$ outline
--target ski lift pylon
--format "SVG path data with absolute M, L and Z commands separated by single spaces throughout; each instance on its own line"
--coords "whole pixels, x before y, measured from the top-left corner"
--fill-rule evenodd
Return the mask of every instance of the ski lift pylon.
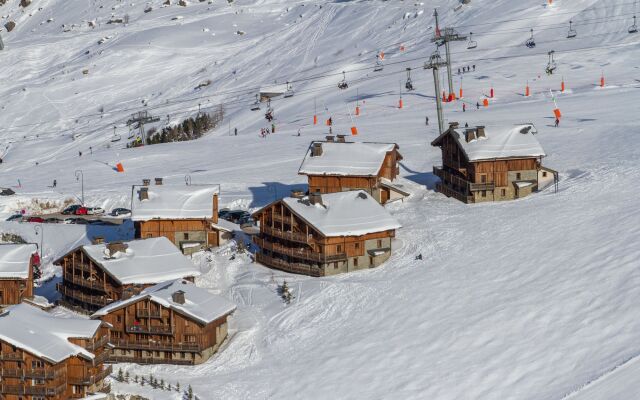
M 413 91 L 414 89 L 414 88 L 411 77 L 411 68 L 406 68 L 407 74 L 407 80 L 405 84 L 405 89 L 406 87 L 407 91 Z
M 346 74 L 344 70 L 343 73 L 343 78 L 338 84 L 338 88 L 342 90 L 344 90 L 348 88 L 348 84 L 346 80 Z
M 470 32 L 469 37 L 469 43 L 468 41 L 467 49 L 473 49 L 477 47 L 477 42 L 471 39 L 473 34 L 474 33 Z
M 535 48 L 536 46 L 535 39 L 534 41 L 533 29 L 530 30 L 531 34 L 530 38 L 525 42 L 526 47 L 531 48 Z
M 567 38 L 575 38 L 577 35 L 577 31 L 572 28 L 572 22 L 570 19 L 570 25 L 569 30 L 567 36 Z
M 638 29 L 636 23 L 636 15 L 634 15 L 633 18 L 633 25 L 628 28 L 628 32 L 631 33 L 637 33 L 638 31 Z

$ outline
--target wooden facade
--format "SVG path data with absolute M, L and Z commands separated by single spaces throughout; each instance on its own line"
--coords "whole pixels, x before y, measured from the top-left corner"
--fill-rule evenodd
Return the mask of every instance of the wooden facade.
M 391 242 L 395 235 L 395 230 L 389 230 L 358 236 L 327 237 L 298 215 L 293 212 L 283 201 L 277 201 L 256 212 L 253 216 L 260 222 L 260 234 L 253 238 L 254 242 L 260 249 L 256 254 L 256 261 L 269 267 L 288 272 L 313 276 L 323 276 L 349 272 L 379 266 L 391 256 Z
M 364 190 L 373 196 L 379 203 L 384 204 L 393 198 L 393 188 L 388 185 L 383 185 L 382 180 L 385 179 L 389 182 L 395 181 L 399 174 L 399 162 L 403 159 L 396 144 L 393 150 L 386 153 L 385 157 L 381 162 L 379 170 L 376 175 L 339 175 L 330 173 L 316 174 L 300 173 L 307 176 L 309 193 L 319 193 L 323 194 L 359 190 Z M 348 146 L 349 142 L 344 144 Z M 403 197 L 406 193 L 402 193 Z
M 469 161 L 466 154 L 452 134 L 457 134 L 452 127 L 431 144 L 441 148 L 442 153 L 442 166 L 433 166 L 433 173 L 440 178 L 440 182 L 436 185 L 436 189 L 449 197 L 453 197 L 465 203 L 472 203 L 490 201 L 511 200 L 527 196 L 538 189 L 542 183 L 551 180 L 557 182 L 557 172 L 542 166 L 540 157 L 520 157 L 498 158 L 475 161 Z
M 199 364 L 205 361 L 216 351 L 227 336 L 227 314 L 212 322 L 204 324 L 185 313 L 178 312 L 169 307 L 165 307 L 148 297 L 143 297 L 138 301 L 124 305 L 99 318 L 112 325 L 111 332 L 111 344 L 115 347 L 108 362 L 130 362 L 142 364 L 169 364 L 192 365 Z
M 25 299 L 32 299 L 34 294 L 34 280 L 33 276 L 34 272 L 34 267 L 40 262 L 37 253 L 33 253 L 28 260 L 28 277 L 17 276 L 13 277 L 10 276 L 0 277 L 0 307 L 21 303 Z
M 71 356 L 59 363 L 33 354 L 4 340 L 0 340 L 0 397 L 4 400 L 18 400 L 25 399 L 38 400 L 42 399 L 53 400 L 78 399 L 96 392 L 110 392 L 110 386 L 104 383 L 104 378 L 111 374 L 112 368 L 103 364 L 111 352 L 108 346 L 109 338 L 109 330 L 105 327 L 100 327 L 92 338 L 72 338 L 68 340 L 73 343 L 84 348 L 96 357 L 92 359 L 84 356 Z
M 57 290 L 62 296 L 60 302 L 66 306 L 80 312 L 91 313 L 109 304 L 122 299 L 126 299 L 138 294 L 145 288 L 153 285 L 155 283 L 129 284 L 122 284 L 107 272 L 104 268 L 89 257 L 84 250 L 80 247 L 57 260 L 56 264 L 61 266 L 63 275 L 63 281 L 57 284 Z M 193 277 L 185 277 L 185 279 L 193 281 Z
M 199 219 L 154 219 L 146 221 L 137 221 L 134 223 L 135 227 L 135 237 L 142 239 L 160 237 L 164 236 L 171 241 L 186 254 L 190 254 L 190 249 L 195 249 L 199 250 L 203 247 L 216 247 L 222 244 L 229 239 L 230 232 L 215 227 L 218 221 L 217 214 L 215 218 Z

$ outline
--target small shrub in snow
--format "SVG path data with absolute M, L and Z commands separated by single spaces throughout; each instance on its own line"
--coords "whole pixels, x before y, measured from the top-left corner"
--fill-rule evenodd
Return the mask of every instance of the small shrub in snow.
M 287 280 L 284 280 L 282 285 L 278 287 L 278 292 L 281 297 L 286 304 L 290 304 L 290 303 L 294 297 L 286 281 Z

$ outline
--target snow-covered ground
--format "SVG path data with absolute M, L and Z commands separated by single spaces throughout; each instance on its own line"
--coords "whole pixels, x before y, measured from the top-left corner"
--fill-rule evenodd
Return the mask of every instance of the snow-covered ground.
M 0 199 L 0 216 L 37 208 L 31 198 L 58 203 L 82 196 L 74 171 L 83 170 L 86 203 L 107 208 L 129 205 L 131 186 L 146 178 L 163 177 L 166 183 L 220 183 L 224 204 L 253 210 L 305 184 L 297 172 L 310 141 L 321 139 L 328 131 L 322 123 L 312 126 L 315 105 L 320 122 L 332 116 L 335 133 L 347 133 L 355 123 L 361 141 L 398 142 L 402 154 L 401 181 L 414 195 L 386 207 L 401 224 L 392 258 L 381 268 L 349 275 L 317 279 L 270 271 L 225 247 L 212 255 L 212 263 L 199 254 L 194 260 L 205 272 L 197 283 L 238 303 L 229 340 L 215 357 L 200 366 L 121 366 L 134 373 L 192 385 L 200 399 L 324 398 L 535 399 L 629 399 L 639 397 L 640 318 L 636 299 L 640 296 L 640 213 L 637 206 L 640 154 L 638 122 L 640 34 L 627 34 L 634 10 L 633 0 L 556 0 L 548 7 L 543 0 L 476 0 L 454 12 L 457 2 L 248 0 L 199 2 L 161 7 L 162 1 L 35 0 L 24 12 L 16 0 L 0 6 L 0 16 L 17 21 L 14 32 L 0 32 L 6 47 L 0 54 L 0 137 L 0 186 L 14 187 L 18 195 Z M 467 112 L 459 102 L 445 104 L 445 119 L 473 125 L 536 124 L 539 140 L 548 155 L 543 164 L 560 171 L 559 193 L 549 190 L 509 203 L 465 205 L 436 193 L 432 165 L 440 165 L 440 151 L 428 144 L 437 136 L 432 73 L 421 66 L 434 49 L 432 8 L 438 5 L 443 25 L 455 24 L 463 34 L 473 31 L 479 47 L 467 51 L 465 42 L 452 44 L 453 70 L 475 63 L 475 71 L 454 77 L 456 91 L 463 84 Z M 158 127 L 223 103 L 227 112 L 223 126 L 196 141 L 124 149 L 130 114 L 144 109 L 161 118 Z M 292 80 L 296 96 L 274 101 L 276 133 L 260 139 L 260 129 L 268 126 L 262 113 L 249 110 L 258 87 Z M 44 247 L 48 262 L 79 244 L 88 243 L 94 226 L 46 225 Z M 114 383 L 116 391 L 145 393 L 155 399 L 179 399 L 179 394 Z M 276 294 L 276 286 L 286 278 L 294 292 L 294 303 L 286 307 Z M 2 222 L 0 228 L 39 241 L 30 225 Z M 553 128 L 553 104 L 549 90 L 559 91 L 563 76 L 568 90 L 554 93 L 563 115 L 559 128 Z M 417 90 L 403 94 L 404 108 L 396 108 L 408 66 Z M 554 50 L 559 69 L 552 77 L 544 74 L 549 50 Z M 372 73 L 376 52 L 385 51 L 385 71 Z M 490 107 L 476 110 L 475 104 L 495 88 Z M 533 27 L 538 47 L 528 50 L 523 44 Z M 106 24 L 113 17 L 129 16 L 129 24 Z M 350 89 L 336 89 L 345 70 Z M 566 39 L 570 19 L 579 36 Z M 360 100 L 361 116 L 353 116 L 356 99 Z M 108 236 L 131 234 L 126 226 Z M 113 125 L 122 139 L 113 143 Z M 532 96 L 522 96 L 528 81 Z M 607 86 L 597 87 L 603 73 Z M 119 161 L 126 172 L 113 169 Z

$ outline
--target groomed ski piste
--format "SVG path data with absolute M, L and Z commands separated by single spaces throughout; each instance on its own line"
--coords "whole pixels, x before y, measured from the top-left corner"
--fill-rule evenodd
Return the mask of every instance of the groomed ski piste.
M 217 0 L 162 7 L 162 1 L 35 0 L 24 10 L 17 0 L 8 0 L 0 9 L 1 21 L 15 20 L 13 32 L 0 31 L 6 49 L 0 51 L 0 186 L 14 188 L 16 196 L 0 197 L 0 216 L 7 217 L 22 209 L 38 211 L 32 200 L 58 202 L 81 195 L 74 171 L 83 170 L 85 203 L 107 209 L 130 204 L 131 186 L 145 178 L 164 177 L 165 184 L 204 183 L 221 183 L 224 206 L 254 210 L 306 184 L 297 172 L 311 140 L 322 140 L 328 131 L 322 122 L 332 116 L 334 133 L 347 133 L 356 125 L 359 134 L 349 140 L 398 143 L 402 155 L 401 182 L 412 194 L 408 199 L 385 206 L 400 223 L 391 259 L 375 270 L 315 279 L 268 269 L 235 252 L 233 244 L 193 258 L 202 273 L 196 283 L 237 303 L 228 340 L 208 362 L 194 367 L 120 364 L 113 368 L 191 386 L 200 399 L 490 399 L 581 400 L 640 398 L 640 212 L 638 206 L 640 154 L 638 114 L 640 95 L 640 33 L 627 33 L 637 7 L 632 0 L 525 0 L 474 0 L 458 9 L 459 1 L 349 1 Z M 466 41 L 451 44 L 455 89 L 463 88 L 467 111 L 459 101 L 444 104 L 445 120 L 473 126 L 534 123 L 547 156 L 543 164 L 560 172 L 559 190 L 548 189 L 517 201 L 466 205 L 436 192 L 433 166 L 441 165 L 440 150 L 429 145 L 438 134 L 432 72 L 421 67 L 433 52 L 434 8 L 438 7 L 442 26 L 452 26 L 479 43 L 469 51 Z M 130 114 L 145 110 L 161 119 L 158 128 L 220 105 L 226 107 L 223 125 L 195 141 L 126 148 Z M 52 300 L 59 274 L 50 262 L 99 233 L 93 225 L 44 225 L 45 276 L 51 279 L 36 291 Z M 276 132 L 261 139 L 260 128 L 271 127 L 261 111 L 249 110 L 259 87 L 291 81 L 296 96 L 273 100 Z M 111 381 L 114 393 L 136 393 L 154 399 L 180 399 L 182 394 Z M 0 229 L 39 243 L 31 223 L 1 222 Z M 275 292 L 284 278 L 293 292 L 293 302 L 286 306 Z M 402 91 L 403 109 L 397 107 L 407 68 L 411 68 L 415 91 Z M 558 69 L 546 76 L 547 52 L 554 50 Z M 555 128 L 551 90 L 562 113 L 560 126 Z M 385 52 L 384 71 L 373 73 L 376 53 Z M 524 47 L 533 27 L 537 47 Z M 475 108 L 494 89 L 489 107 Z M 131 226 L 102 234 L 121 237 Z M 349 89 L 337 90 L 344 70 Z M 475 71 L 457 75 L 458 68 L 474 65 Z M 570 19 L 578 36 L 567 40 Z M 128 15 L 128 24 L 106 22 Z M 523 96 L 528 81 L 532 96 Z M 353 115 L 358 100 L 361 116 Z M 124 174 L 114 170 L 122 162 Z

